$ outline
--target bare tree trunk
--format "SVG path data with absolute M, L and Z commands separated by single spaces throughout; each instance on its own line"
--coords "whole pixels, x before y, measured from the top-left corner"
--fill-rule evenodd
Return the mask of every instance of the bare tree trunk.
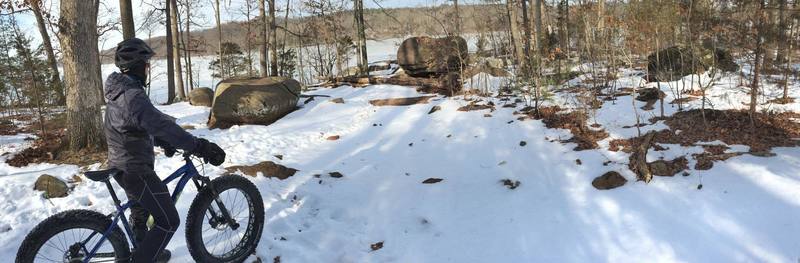
M 244 23 L 245 25 L 246 33 L 245 50 L 247 58 L 248 77 L 253 77 L 254 75 L 253 61 L 252 50 L 252 20 L 251 18 L 252 14 L 252 10 L 251 1 L 247 0 L 245 2 L 245 10 L 244 14 L 246 19 Z
M 217 29 L 218 37 L 218 57 L 220 73 L 221 78 L 225 78 L 226 77 L 223 60 L 222 43 L 222 32 L 220 14 L 221 11 L 220 8 L 219 0 L 215 0 L 215 17 Z
M 460 14 L 459 9 L 459 5 L 458 0 L 453 0 L 454 4 L 455 18 L 455 35 L 461 35 L 462 31 Z M 361 1 L 363 0 L 358 0 Z
M 355 21 L 357 28 L 357 35 L 358 63 L 359 71 L 361 75 L 366 75 L 368 70 L 368 63 L 366 45 L 365 27 L 363 13 L 364 12 L 363 5 L 363 0 L 354 0 L 354 11 Z
M 600 30 L 604 29 L 605 25 L 604 23 L 605 9 L 605 4 L 606 0 L 598 0 L 597 17 L 598 21 L 597 22 L 597 28 Z
M 165 11 L 165 20 L 166 38 L 166 42 L 167 72 L 167 79 L 168 93 L 167 104 L 172 104 L 175 100 L 175 71 L 174 62 L 173 55 L 174 57 L 172 26 L 173 24 L 171 12 L 172 8 L 172 0 L 168 0 L 165 3 L 166 8 Z
M 789 103 L 789 94 L 788 96 L 789 88 L 789 76 L 791 72 L 790 67 L 792 64 L 792 58 L 791 54 L 793 49 L 793 38 L 795 37 L 794 32 L 795 24 L 793 20 L 789 27 L 788 42 L 788 48 L 783 52 L 788 53 L 785 56 L 786 61 L 784 61 L 783 68 L 784 79 L 782 84 L 783 88 L 783 103 Z
M 544 54 L 544 43 L 543 45 L 544 37 L 542 17 L 542 0 L 533 0 L 536 2 L 534 10 L 535 14 L 534 15 L 536 35 L 536 50 L 539 55 Z
M 778 39 L 778 50 L 776 60 L 777 63 L 780 64 L 786 63 L 787 59 L 787 45 L 790 40 L 786 34 L 788 27 L 787 19 L 785 13 L 787 5 L 787 0 L 778 0 L 779 8 L 779 14 Z
M 259 37 L 260 41 L 259 52 L 260 77 L 267 77 L 269 74 L 268 64 L 267 62 L 268 58 L 267 49 L 268 42 L 267 29 L 268 21 L 267 23 L 266 8 L 266 0 L 259 0 L 259 13 L 260 17 L 259 30 Z
M 511 34 L 511 41 L 513 44 L 517 64 L 520 69 L 524 68 L 525 58 L 523 50 L 523 46 L 522 42 L 523 38 L 520 36 L 520 32 L 518 26 L 518 21 L 516 0 L 507 0 L 506 2 L 510 28 Z
M 275 4 L 275 0 L 269 0 L 269 24 L 270 34 L 269 38 L 270 46 L 270 73 L 271 76 L 278 76 L 278 66 L 277 43 L 277 36 L 276 31 L 277 31 L 275 15 L 276 9 Z
M 185 33 L 185 41 L 184 45 L 186 62 L 187 62 L 186 69 L 187 74 L 187 78 L 189 85 L 189 89 L 190 91 L 194 89 L 194 81 L 191 56 L 192 46 L 191 31 L 190 27 L 191 23 L 191 0 L 187 0 L 185 6 L 186 10 Z
M 44 106 L 42 101 L 44 93 L 40 85 L 33 69 L 35 66 L 30 51 L 23 41 L 23 36 L 20 31 L 17 23 L 16 18 L 12 18 L 12 26 L 14 30 L 14 37 L 17 56 L 22 58 L 24 68 L 27 68 L 30 79 L 28 83 L 33 94 L 33 98 L 37 112 L 41 135 L 42 139 L 47 140 L 47 134 L 44 123 Z M 12 13 L 13 11 L 13 5 L 12 7 Z
M 99 69 L 98 36 L 96 31 L 98 11 L 97 6 L 99 0 L 61 0 L 60 7 L 59 30 L 67 92 L 66 108 L 67 120 L 67 130 L 69 141 L 69 149 L 74 150 L 88 149 L 97 150 L 105 148 L 105 137 L 102 130 L 103 126 L 101 112 L 102 99 L 96 91 L 103 83 L 94 69 Z
M 130 39 L 135 37 L 135 31 L 131 0 L 119 0 L 120 10 L 120 20 L 122 27 L 123 39 Z
M 180 38 L 178 15 L 178 10 L 176 0 L 169 0 L 171 6 L 170 10 L 170 14 L 172 22 L 171 25 L 171 29 L 173 46 L 172 53 L 173 51 L 174 66 L 177 94 L 177 100 L 180 101 L 184 100 L 186 96 L 183 79 L 181 62 L 180 53 L 179 36 Z
M 756 114 L 757 104 L 757 99 L 759 88 L 759 83 L 760 73 L 762 65 L 761 61 L 764 54 L 764 33 L 766 24 L 764 20 L 766 19 L 764 13 L 765 5 L 764 0 L 759 0 L 760 6 L 757 12 L 756 16 L 758 20 L 755 39 L 756 41 L 754 62 L 753 69 L 753 79 L 751 85 L 750 95 L 751 95 L 749 108 L 751 124 L 754 129 L 754 115 Z
M 530 23 L 528 15 L 528 9 L 527 0 L 522 0 L 522 4 L 523 26 L 525 35 L 524 40 L 524 48 L 523 48 L 525 60 L 525 76 L 530 77 L 532 72 L 531 70 L 533 64 L 531 60 L 531 54 L 530 50 L 531 46 L 531 32 Z
M 562 0 L 560 6 L 560 18 L 559 22 L 560 32 L 560 42 L 562 51 L 567 58 L 569 58 L 570 39 L 569 36 L 569 0 Z
M 55 90 L 58 95 L 56 103 L 59 105 L 64 105 L 66 99 L 62 82 L 60 76 L 58 66 L 45 20 L 44 20 L 41 8 L 41 0 L 28 0 L 37 22 L 37 26 L 42 39 L 42 43 L 47 57 L 47 61 L 51 71 L 51 81 L 55 86 Z

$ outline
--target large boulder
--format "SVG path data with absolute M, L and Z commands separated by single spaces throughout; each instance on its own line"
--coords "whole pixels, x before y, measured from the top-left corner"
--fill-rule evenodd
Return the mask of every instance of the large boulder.
M 449 72 L 456 72 L 466 65 L 468 57 L 468 50 L 467 43 L 462 37 L 456 36 L 450 36 L 439 38 L 423 37 L 412 37 L 403 41 L 397 52 L 397 59 L 398 63 L 404 70 L 406 74 L 416 77 L 427 77 L 433 75 L 438 76 L 443 75 Z
M 719 69 L 725 71 L 730 72 L 734 72 L 739 70 L 739 66 L 734 61 L 734 59 L 729 50 L 725 49 L 718 48 L 714 48 L 714 58 L 715 62 L 714 66 Z
M 198 106 L 205 106 L 209 107 L 212 106 L 213 99 L 214 95 L 214 91 L 207 87 L 199 87 L 201 88 L 196 88 L 189 92 L 189 100 L 191 105 Z
M 737 71 L 739 67 L 728 50 L 719 48 L 691 48 L 679 45 L 660 50 L 651 54 L 647 57 L 648 61 L 649 81 L 674 81 L 679 80 L 685 76 L 692 74 L 699 74 L 704 72 L 710 67 L 729 72 Z
M 232 79 L 221 81 L 217 87 L 208 123 L 209 128 L 228 128 L 234 125 L 251 124 L 269 125 L 287 114 L 296 109 L 302 85 L 294 79 L 283 77 L 268 77 L 266 78 Z
M 69 188 L 65 182 L 53 176 L 47 174 L 43 174 L 38 178 L 34 184 L 34 190 L 43 191 L 44 193 L 44 197 L 48 199 L 51 198 L 57 198 L 64 197 L 68 195 Z
M 681 46 L 673 46 L 661 50 L 648 56 L 648 69 L 650 81 L 673 81 L 680 80 L 682 77 L 693 74 L 698 74 L 704 72 L 706 68 L 701 61 L 699 53 L 689 48 Z

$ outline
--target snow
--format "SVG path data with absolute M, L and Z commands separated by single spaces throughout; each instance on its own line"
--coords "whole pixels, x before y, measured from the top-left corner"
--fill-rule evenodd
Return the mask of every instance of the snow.
M 510 86 L 511 82 L 509 78 L 505 77 L 496 77 L 484 72 L 480 72 L 465 81 L 463 87 L 468 90 L 474 90 L 482 92 L 488 94 L 496 94 L 502 89 Z
M 256 255 L 267 262 L 279 256 L 282 262 L 796 262 L 800 255 L 800 148 L 776 148 L 774 157 L 739 156 L 715 163 L 712 170 L 688 170 L 689 176 L 657 177 L 649 184 L 638 182 L 627 166 L 628 154 L 606 150 L 611 139 L 637 137 L 635 106 L 643 124 L 659 112 L 640 110 L 644 103 L 625 95 L 605 104 L 589 115 L 611 135 L 596 150 L 573 151 L 574 144 L 557 142 L 572 137 L 567 129 L 549 129 L 537 120 L 518 121 L 512 113 L 518 108 L 498 108 L 487 117 L 488 110 L 461 113 L 456 109 L 469 103 L 464 96 L 433 99 L 430 103 L 403 107 L 372 107 L 368 100 L 420 96 L 413 88 L 389 85 L 377 85 L 361 88 L 345 86 L 307 92 L 313 95 L 328 95 L 332 98 L 317 98 L 270 126 L 243 125 L 224 130 L 205 127 L 209 109 L 178 103 L 158 108 L 177 118 L 177 123 L 196 127 L 188 132 L 219 144 L 229 155 L 222 167 L 203 166 L 206 175 L 218 177 L 225 167 L 273 161 L 301 171 L 285 180 L 249 176 L 262 193 L 267 219 Z M 73 165 L 35 164 L 17 169 L 2 162 L 0 166 L 0 245 L 0 258 L 13 258 L 23 237 L 40 221 L 57 212 L 77 208 L 110 213 L 114 207 L 103 185 L 86 180 L 76 185 L 68 197 L 47 200 L 31 188 L 37 177 L 45 173 L 67 180 L 84 169 Z M 748 95 L 739 87 L 739 74 L 719 74 L 707 94 L 715 109 L 743 109 Z M 629 181 L 625 186 L 604 192 L 591 187 L 591 180 L 608 171 L 617 171 Z M 700 146 L 661 145 L 668 150 L 649 153 L 647 160 L 668 159 L 703 151 Z M 24 135 L 0 136 L 0 155 L 8 156 L 29 145 Z M 619 72 L 616 87 L 654 87 L 655 83 L 644 84 L 640 71 L 625 69 Z M 192 262 L 181 228 L 168 247 L 174 254 L 174 262 Z M 183 164 L 179 158 L 168 158 L 159 152 L 155 172 L 164 177 Z M 183 219 L 197 189 L 190 185 L 176 205 Z M 548 104 L 579 108 L 573 94 L 557 93 Z M 669 102 L 676 97 L 669 89 L 691 82 L 692 78 L 661 84 Z M 767 106 L 772 111 L 800 111 L 800 103 Z M 641 133 L 667 128 L 662 122 L 640 128 Z M 513 191 L 501 183 L 505 178 L 522 183 Z M 165 94 L 163 88 L 154 88 L 151 97 L 158 102 Z M 746 145 L 730 145 L 729 153 L 750 150 Z M 665 115 L 675 114 L 678 105 L 665 104 Z M 585 74 L 569 82 L 577 85 L 590 77 Z M 441 183 L 421 184 L 427 178 L 442 178 Z M 373 252 L 369 245 L 384 241 L 384 247 Z M 700 107 L 699 100 L 684 104 L 687 109 Z M 330 172 L 342 172 L 342 179 L 326 176 Z M 334 98 L 344 98 L 344 105 L 328 101 Z M 794 87 L 791 96 L 800 98 L 800 90 Z M 441 110 L 428 115 L 432 106 L 441 106 Z M 493 85 L 506 80 L 498 78 L 487 82 Z M 725 145 L 719 140 L 702 144 Z M 767 86 L 768 96 L 777 87 Z M 200 78 L 201 83 L 210 83 L 214 80 Z M 325 139 L 339 134 L 340 140 Z

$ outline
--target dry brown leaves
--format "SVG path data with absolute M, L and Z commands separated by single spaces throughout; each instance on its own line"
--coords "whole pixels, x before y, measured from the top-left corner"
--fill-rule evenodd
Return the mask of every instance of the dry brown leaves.
M 570 111 L 566 112 L 557 106 L 539 107 L 538 115 L 533 108 L 525 108 L 519 113 L 531 118 L 541 120 L 545 124 L 547 128 L 556 128 L 567 129 L 571 131 L 573 137 L 562 142 L 573 142 L 579 144 L 574 150 L 578 151 L 582 150 L 599 148 L 597 142 L 608 137 L 608 133 L 604 130 L 591 129 L 587 124 L 588 116 L 584 113 L 576 111 Z

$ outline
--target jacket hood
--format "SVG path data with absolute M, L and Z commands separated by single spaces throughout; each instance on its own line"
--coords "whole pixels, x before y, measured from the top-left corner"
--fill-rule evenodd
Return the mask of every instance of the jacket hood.
M 105 98 L 109 101 L 113 101 L 128 89 L 138 89 L 142 87 L 141 83 L 132 77 L 118 72 L 113 72 L 107 79 L 104 88 L 104 92 Z

